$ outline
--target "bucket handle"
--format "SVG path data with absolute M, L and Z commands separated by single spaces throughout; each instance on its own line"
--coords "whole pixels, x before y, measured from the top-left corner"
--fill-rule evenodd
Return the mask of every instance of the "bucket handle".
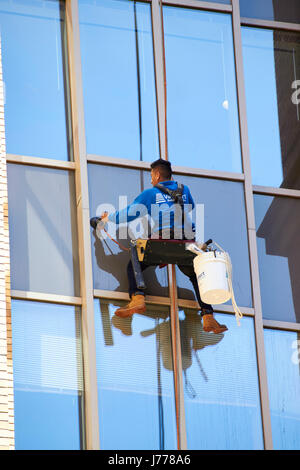
M 233 289 L 232 274 L 232 264 L 229 255 L 217 242 L 213 241 L 214 244 L 218 247 L 221 252 L 223 252 L 226 260 L 227 269 L 228 273 L 228 281 L 230 293 L 231 294 L 232 304 L 234 309 L 236 320 L 239 327 L 240 325 L 240 320 L 243 316 L 240 310 L 237 305 L 235 298 Z

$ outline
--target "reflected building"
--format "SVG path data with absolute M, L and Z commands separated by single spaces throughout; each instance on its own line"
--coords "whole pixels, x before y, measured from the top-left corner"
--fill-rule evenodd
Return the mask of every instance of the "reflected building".
M 1 0 L 0 7 L 1 52 L 0 57 L 0 259 L 0 449 L 67 450 L 101 449 L 166 451 L 171 450 L 227 450 L 300 449 L 300 421 L 299 324 L 300 316 L 299 251 L 300 105 L 292 97 L 300 77 L 300 8 L 297 0 L 212 0 L 208 2 L 177 0 L 175 5 L 159 0 L 37 0 L 33 1 Z M 172 161 L 173 179 L 189 187 L 195 203 L 204 207 L 204 238 L 211 238 L 229 252 L 233 267 L 233 286 L 236 302 L 243 316 L 238 327 L 232 301 L 214 306 L 215 318 L 229 328 L 224 334 L 205 333 L 191 282 L 175 265 L 153 266 L 145 272 L 147 312 L 120 319 L 114 312 L 129 300 L 126 267 L 130 258 L 122 224 L 116 232 L 116 242 L 98 235 L 88 222 L 91 217 L 126 207 L 137 195 L 151 187 L 150 163 L 160 157 Z M 133 225 L 133 232 L 140 234 L 149 221 Z
M 292 33 L 282 33 L 277 30 L 274 34 L 274 58 L 279 122 L 279 129 L 281 148 L 283 176 L 283 181 L 279 187 L 300 189 L 300 164 L 299 160 L 300 150 L 300 103 L 295 104 L 291 98 L 291 89 L 293 92 L 292 84 L 299 80 L 300 72 L 300 59 L 299 55 L 300 43 L 300 36 Z

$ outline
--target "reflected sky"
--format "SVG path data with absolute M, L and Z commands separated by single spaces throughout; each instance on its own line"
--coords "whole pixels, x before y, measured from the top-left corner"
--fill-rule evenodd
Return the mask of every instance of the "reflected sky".
M 174 164 L 193 167 L 226 171 L 241 172 L 241 161 L 234 60 L 231 15 L 180 8 L 164 7 L 164 24 L 167 80 L 167 110 L 169 159 Z
M 299 159 L 300 139 L 300 112 L 299 105 L 292 103 L 292 95 L 294 91 L 291 84 L 300 77 L 300 35 L 272 30 L 242 27 L 242 35 L 248 127 L 252 176 L 252 184 L 267 186 L 291 188 L 300 189 L 299 173 L 300 167 Z
M 17 450 L 78 449 L 82 448 L 81 421 L 82 409 L 83 375 L 81 351 L 80 312 L 75 307 L 69 306 L 16 300 L 12 300 L 12 333 L 14 384 L 15 444 Z
M 159 306 L 147 307 L 147 312 L 142 315 L 137 314 L 129 318 L 122 319 L 114 315 L 115 310 L 119 307 L 120 303 L 94 299 L 95 315 L 96 343 L 99 411 L 100 439 L 102 449 L 177 449 L 176 436 L 173 371 L 171 347 L 169 314 L 166 308 Z
M 293 332 L 265 329 L 264 334 L 268 380 L 271 413 L 272 433 L 274 449 L 279 450 L 299 450 L 300 446 L 300 406 L 299 402 L 300 390 L 300 372 L 299 368 L 300 358 L 300 342 L 299 333 Z
M 64 25 L 62 2 L 50 0 L 27 0 L 23 2 L 16 0 L 0 0 L 0 20 L 2 51 L 3 71 L 5 86 L 5 103 L 6 147 L 8 153 L 58 159 L 63 160 L 68 160 L 68 131 L 66 123 L 66 106 L 63 63 L 62 32 Z
M 125 0 L 79 0 L 79 12 L 85 120 L 87 153 L 150 161 L 159 157 L 154 68 L 152 37 L 151 10 L 149 5 Z
M 253 322 L 251 318 L 244 317 L 241 321 L 242 326 L 238 327 L 234 316 L 227 314 L 215 314 L 217 322 L 227 325 L 228 331 L 222 334 L 207 333 L 203 331 L 200 317 L 190 310 L 179 312 L 182 349 L 184 390 L 188 449 L 215 450 L 263 449 L 263 442 L 255 344 Z

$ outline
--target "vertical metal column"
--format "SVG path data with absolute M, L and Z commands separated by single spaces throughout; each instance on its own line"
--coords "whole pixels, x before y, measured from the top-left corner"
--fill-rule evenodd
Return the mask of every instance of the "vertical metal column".
M 88 184 L 84 114 L 81 67 L 78 4 L 78 0 L 66 0 L 66 17 L 68 48 L 68 58 L 70 85 L 71 112 L 74 158 L 76 167 L 75 171 L 79 248 L 81 295 L 82 299 L 82 332 L 85 396 L 85 417 L 86 449 L 95 450 L 100 448 L 99 437 L 98 403 L 97 388 L 95 332 L 93 300 L 93 288 L 89 212 Z
M 246 211 L 248 230 L 250 265 L 252 281 L 253 301 L 255 313 L 255 333 L 258 368 L 262 418 L 264 441 L 265 449 L 269 450 L 273 448 L 268 388 L 264 342 L 263 322 L 260 289 L 258 261 L 254 208 L 251 173 L 247 120 L 246 103 L 242 49 L 241 26 L 239 0 L 232 0 L 233 12 L 232 17 L 236 72 L 240 130 L 243 167 L 245 177 L 244 184 Z
M 182 371 L 182 366 L 181 345 L 179 324 L 176 277 L 174 265 L 168 265 L 168 273 L 169 293 L 171 300 L 170 315 L 174 377 L 175 397 L 177 440 L 178 449 L 186 449 L 187 445 L 185 421 L 184 398 Z M 152 22 L 153 34 L 154 56 L 156 84 L 157 100 L 158 125 L 159 129 L 159 139 L 161 158 L 168 160 L 167 125 L 167 115 L 166 76 L 166 70 L 164 44 L 164 36 L 162 10 L 162 0 L 152 0 Z

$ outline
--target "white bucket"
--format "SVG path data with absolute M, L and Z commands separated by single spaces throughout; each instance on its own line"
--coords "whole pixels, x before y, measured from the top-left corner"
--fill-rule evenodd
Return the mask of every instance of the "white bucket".
M 210 252 L 205 252 L 198 255 L 194 258 L 193 262 L 199 288 L 201 299 L 204 302 L 208 304 L 221 304 L 226 302 L 231 298 L 231 294 L 228 282 L 227 262 L 225 253 L 217 251 L 212 251 Z

